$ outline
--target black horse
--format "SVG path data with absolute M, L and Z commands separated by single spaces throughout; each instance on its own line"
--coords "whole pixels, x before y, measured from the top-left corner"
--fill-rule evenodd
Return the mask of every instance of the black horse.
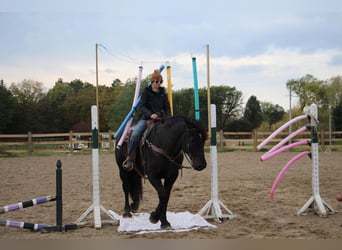
M 156 223 L 160 220 L 162 229 L 170 228 L 171 226 L 166 217 L 167 208 L 171 190 L 173 185 L 177 178 L 183 162 L 184 154 L 188 159 L 192 168 L 199 171 L 206 167 L 206 162 L 204 152 L 204 144 L 207 138 L 207 133 L 201 122 L 184 116 L 174 116 L 152 126 L 143 140 L 141 150 L 137 149 L 134 165 L 134 169 L 130 171 L 123 169 L 122 164 L 126 158 L 127 152 L 127 140 L 123 144 L 121 148 L 116 148 L 115 152 L 116 162 L 119 168 L 122 185 L 125 196 L 124 217 L 132 217 L 131 212 L 137 211 L 142 195 L 142 178 L 147 177 L 152 185 L 158 193 L 159 202 L 155 210 L 150 215 L 150 223 Z M 129 198 L 133 200 L 129 205 Z

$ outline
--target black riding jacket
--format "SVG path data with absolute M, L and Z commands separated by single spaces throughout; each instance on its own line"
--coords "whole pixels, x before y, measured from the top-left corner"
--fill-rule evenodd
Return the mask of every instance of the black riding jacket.
M 161 118 L 167 118 L 171 116 L 170 106 L 169 103 L 167 95 L 164 88 L 163 87 L 159 87 L 158 93 L 153 91 L 151 86 L 147 86 L 144 90 L 141 96 L 141 99 L 139 107 L 140 109 L 140 114 L 139 119 L 141 119 L 148 120 L 152 114 L 157 114 Z

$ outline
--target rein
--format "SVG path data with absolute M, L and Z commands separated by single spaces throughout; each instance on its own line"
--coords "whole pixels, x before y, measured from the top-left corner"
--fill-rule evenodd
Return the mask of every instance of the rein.
M 183 153 L 182 149 L 176 156 L 173 157 L 169 156 L 162 148 L 158 147 L 147 140 L 146 140 L 148 147 L 150 147 L 154 152 L 158 153 L 166 158 L 171 162 L 178 166 L 180 168 L 178 169 L 186 168 L 190 169 L 193 167 L 184 166 L 179 164 L 175 162 L 175 158 L 176 159 Z M 187 156 L 186 158 L 188 159 Z
M 146 139 L 147 145 L 149 147 L 155 152 L 158 153 L 163 156 L 171 162 L 178 166 L 179 168 L 180 169 L 185 168 L 189 169 L 193 168 L 192 166 L 192 162 L 188 155 L 181 150 L 176 156 L 171 156 L 161 148 L 155 145 Z M 190 163 L 191 167 L 181 165 L 175 162 L 175 158 L 176 160 L 183 152 L 185 156 L 185 157 L 189 163 Z M 189 132 L 193 131 L 195 129 L 187 129 L 186 131 L 187 133 L 185 134 L 189 135 L 188 131 Z M 188 149 L 190 147 L 189 142 L 187 142 Z

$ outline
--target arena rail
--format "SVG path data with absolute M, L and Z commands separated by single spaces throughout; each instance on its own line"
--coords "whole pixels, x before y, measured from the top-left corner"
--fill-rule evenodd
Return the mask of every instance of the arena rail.
M 30 132 L 26 134 L 0 134 L 0 154 L 25 154 L 30 155 L 34 153 L 70 153 L 91 152 L 92 139 L 91 138 L 91 132 L 75 132 L 71 131 L 68 133 L 60 133 L 34 134 Z M 248 132 L 229 132 L 219 131 L 216 133 L 217 137 L 217 148 L 220 150 L 256 150 L 256 146 L 262 141 L 269 136 L 272 132 L 262 132 L 258 131 Z M 342 131 L 334 131 L 331 135 L 331 142 L 330 144 L 329 132 L 320 132 L 320 146 L 324 146 L 324 149 L 342 151 Z M 99 133 L 99 150 L 102 151 L 114 152 L 115 146 L 115 139 L 113 139 L 115 132 L 111 131 Z M 289 133 L 287 132 L 280 132 L 278 137 L 271 140 L 268 146 L 271 147 L 285 140 Z M 301 132 L 297 140 L 310 139 L 310 132 Z M 300 146 L 299 148 L 305 148 L 305 146 Z M 209 148 L 209 144 L 205 146 Z

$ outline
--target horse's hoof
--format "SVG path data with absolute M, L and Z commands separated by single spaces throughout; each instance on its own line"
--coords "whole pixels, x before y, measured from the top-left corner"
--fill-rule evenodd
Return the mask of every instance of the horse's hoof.
M 171 224 L 168 222 L 164 223 L 161 224 L 161 229 L 165 230 L 168 229 L 172 229 Z
M 132 211 L 132 212 L 136 212 L 139 208 L 139 204 L 135 203 L 131 203 L 130 207 Z
M 156 224 L 159 220 L 159 217 L 157 216 L 155 212 L 152 212 L 150 215 L 149 219 L 152 224 Z
M 128 212 L 126 212 L 123 214 L 123 218 L 131 218 L 132 216 L 132 214 Z

